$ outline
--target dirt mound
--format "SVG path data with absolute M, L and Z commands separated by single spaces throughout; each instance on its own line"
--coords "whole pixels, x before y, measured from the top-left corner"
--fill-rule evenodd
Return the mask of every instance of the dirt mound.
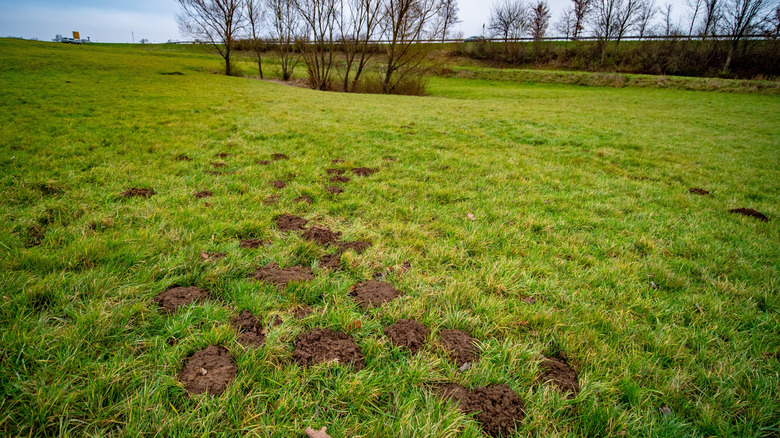
M 212 162 L 211 165 L 212 166 L 215 168 L 218 168 L 228 166 L 224 163 L 218 162 Z
M 451 399 L 453 401 L 459 402 L 459 408 L 464 411 L 467 407 L 467 404 L 470 393 L 466 388 L 454 383 L 442 383 L 435 386 L 434 391 L 438 396 Z
M 330 254 L 322 257 L 319 261 L 319 267 L 324 269 L 339 270 L 341 269 L 341 254 Z
M 344 252 L 348 250 L 352 250 L 359 254 L 363 253 L 366 250 L 371 246 L 371 242 L 361 241 L 354 241 L 352 242 L 338 242 L 336 245 L 340 252 Z
M 378 169 L 376 169 L 365 167 L 360 167 L 358 168 L 353 168 L 352 171 L 356 176 L 368 176 L 378 172 Z
M 311 308 L 304 306 L 303 306 L 295 308 L 291 313 L 292 315 L 293 316 L 298 319 L 302 319 L 305 318 L 314 312 Z
M 351 294 L 362 308 L 373 307 L 380 307 L 385 303 L 393 300 L 401 295 L 399 291 L 393 287 L 390 283 L 378 281 L 368 281 L 357 284 Z
M 188 157 L 187 155 L 181 154 L 175 157 L 176 162 L 177 161 L 192 161 L 192 158 Z
M 131 188 L 121 193 L 121 195 L 127 198 L 134 197 L 138 197 L 147 198 L 152 196 L 157 193 L 152 189 Z
M 231 320 L 231 326 L 239 332 L 238 342 L 245 346 L 254 347 L 258 347 L 264 344 L 265 340 L 265 330 L 262 324 L 262 321 L 254 315 L 248 310 L 243 310 L 240 314 Z
M 329 168 L 325 170 L 328 175 L 343 175 L 345 171 L 346 170 L 335 168 Z
M 749 208 L 737 208 L 735 209 L 730 209 L 729 212 L 743 215 L 756 218 L 761 221 L 768 222 L 769 218 L 763 214 L 753 209 Z
M 336 175 L 329 178 L 329 182 L 334 183 L 345 183 L 350 181 L 351 179 L 346 176 Z
M 253 273 L 253 277 L 257 280 L 273 284 L 281 288 L 285 288 L 289 283 L 296 282 L 302 282 L 314 279 L 311 268 L 298 266 L 293 266 L 285 268 L 281 268 L 274 263 L 270 263 L 264 267 L 257 270 Z
M 194 196 L 195 198 L 200 199 L 213 196 L 213 192 L 206 190 L 195 193 Z
M 440 342 L 443 346 L 451 355 L 455 359 L 457 367 L 461 367 L 468 363 L 473 363 L 478 360 L 479 350 L 475 344 L 476 340 L 466 333 L 459 330 L 442 330 L 439 335 Z
M 242 239 L 240 242 L 240 247 L 242 248 L 255 249 L 265 244 L 265 242 L 259 239 L 255 238 L 252 238 L 248 239 Z
M 699 188 L 689 188 L 687 192 L 699 195 L 710 195 L 710 192 L 706 190 Z
M 312 198 L 307 195 L 301 195 L 303 196 L 294 199 L 294 202 L 299 203 L 303 202 L 304 203 L 312 204 L 314 201 Z
M 303 230 L 308 221 L 305 219 L 297 216 L 289 215 L 282 215 L 277 218 L 276 223 L 277 229 L 283 232 L 292 231 Z
M 334 232 L 329 229 L 330 228 L 314 226 L 303 232 L 302 237 L 306 240 L 315 242 L 321 245 L 326 245 L 334 243 L 338 241 L 341 236 L 341 232 Z
M 227 255 L 227 253 L 215 252 L 204 252 L 200 254 L 201 258 L 206 261 L 217 260 L 225 258 Z
M 225 347 L 212 345 L 194 354 L 187 359 L 178 379 L 184 384 L 189 394 L 196 394 L 207 392 L 214 395 L 218 395 L 224 392 L 230 382 L 235 376 L 237 372 L 237 367 L 232 357 Z
M 267 160 L 258 160 L 254 162 L 259 165 L 270 165 L 271 161 Z
M 321 328 L 316 328 L 311 331 L 298 336 L 295 341 L 295 349 L 293 353 L 293 360 L 302 366 L 307 367 L 323 362 L 334 360 L 342 364 L 351 364 L 357 370 L 364 368 L 364 358 L 360 348 L 351 337 L 343 333 Z
M 345 161 L 345 160 L 337 158 L 331 161 L 332 164 L 337 164 L 344 163 Z
M 476 413 L 475 418 L 481 425 L 484 432 L 491 436 L 508 436 L 515 430 L 516 424 L 522 421 L 525 415 L 524 404 L 518 395 L 506 383 L 484 387 L 477 387 L 470 392 L 465 410 L 469 413 Z
M 272 155 L 272 159 L 276 161 L 281 160 L 287 160 L 290 158 L 286 155 L 281 153 L 275 153 L 273 154 Z
M 221 152 L 223 153 L 218 153 L 214 155 L 214 157 L 219 158 L 224 158 L 229 157 L 232 155 L 229 153 Z
M 384 333 L 390 340 L 393 345 L 404 347 L 410 350 L 414 355 L 418 350 L 424 346 L 426 339 L 430 332 L 428 328 L 416 321 L 412 320 L 401 319 L 396 323 L 384 329 Z
M 273 181 L 269 181 L 269 184 L 273 186 L 274 188 L 278 189 L 282 189 L 286 187 L 288 185 L 283 181 L 279 180 L 275 180 Z
M 325 188 L 325 191 L 332 194 L 337 195 L 342 193 L 345 191 L 342 188 L 333 186 L 330 186 Z
M 157 295 L 154 300 L 163 311 L 167 313 L 173 313 L 180 307 L 185 306 L 194 302 L 201 302 L 207 300 L 209 297 L 209 293 L 205 290 L 198 287 L 173 287 Z
M 563 361 L 552 358 L 545 358 L 539 366 L 542 372 L 538 378 L 541 382 L 552 383 L 561 393 L 568 394 L 568 398 L 573 398 L 579 391 L 578 375 L 576 371 L 569 366 Z

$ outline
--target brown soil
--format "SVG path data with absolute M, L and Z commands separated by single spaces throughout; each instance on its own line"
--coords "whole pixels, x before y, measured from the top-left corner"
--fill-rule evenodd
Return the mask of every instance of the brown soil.
M 173 287 L 157 295 L 154 300 L 165 313 L 174 313 L 178 308 L 194 302 L 201 302 L 207 300 L 209 297 L 209 292 L 198 287 Z
M 338 159 L 334 159 L 330 162 L 333 164 L 337 164 L 346 162 L 344 161 L 346 160 L 336 158 Z
M 176 156 L 175 159 L 177 161 L 192 161 L 192 158 L 189 157 L 183 154 Z
M 328 193 L 335 194 L 335 195 L 340 194 L 344 192 L 344 189 L 340 188 L 341 187 L 329 186 L 331 187 L 326 187 L 325 189 Z
M 211 175 L 219 176 L 224 174 L 223 173 L 223 172 L 208 170 L 204 172 Z
M 399 291 L 393 287 L 390 283 L 377 281 L 368 281 L 357 284 L 351 294 L 362 308 L 373 307 L 380 307 L 385 303 L 393 300 L 401 295 Z
M 204 252 L 200 254 L 200 255 L 202 259 L 207 261 L 214 260 L 218 260 L 226 257 L 228 253 L 214 252 Z
M 327 168 L 326 171 L 328 175 L 343 175 L 345 171 L 346 170 L 336 168 Z
M 283 232 L 303 230 L 308 221 L 305 219 L 297 216 L 289 215 L 281 215 L 276 221 L 276 225 L 278 230 Z
M 259 239 L 255 238 L 250 238 L 252 239 L 242 239 L 240 242 L 240 247 L 242 248 L 255 249 L 265 244 L 265 242 Z
M 218 153 L 214 155 L 214 157 L 219 158 L 225 158 L 231 156 L 231 154 L 229 153 L 221 152 L 223 153 Z
M 476 340 L 466 333 L 459 330 L 442 330 L 439 335 L 440 342 L 455 360 L 458 367 L 462 367 L 467 363 L 473 363 L 478 360 L 479 350 L 475 344 Z
M 353 168 L 352 170 L 353 174 L 357 175 L 358 176 L 368 176 L 373 174 L 374 173 L 378 172 L 378 170 L 376 169 L 365 167 L 361 167 L 359 168 Z
M 195 193 L 194 196 L 195 198 L 200 199 L 213 196 L 213 192 L 206 190 Z
M 268 165 L 272 162 L 268 160 L 257 160 L 255 163 L 259 165 Z
M 296 282 L 302 282 L 314 279 L 311 268 L 298 266 L 293 266 L 285 268 L 279 268 L 275 263 L 270 263 L 254 272 L 253 277 L 257 280 L 273 284 L 281 288 L 285 288 L 289 283 Z
M 289 158 L 287 155 L 279 153 L 275 153 L 273 154 L 272 155 L 272 159 L 276 161 L 279 160 L 288 160 Z
M 351 363 L 356 370 L 364 368 L 364 358 L 360 348 L 351 337 L 343 333 L 321 328 L 316 328 L 311 331 L 298 336 L 295 341 L 295 349 L 293 353 L 293 360 L 302 366 L 307 367 L 323 362 L 335 360 L 339 363 L 346 364 Z
M 756 218 L 757 219 L 765 222 L 769 220 L 769 218 L 763 214 L 753 209 L 749 208 L 739 208 L 735 209 L 730 209 L 729 212 L 734 213 Z
M 239 332 L 238 342 L 244 346 L 253 347 L 258 347 L 264 344 L 265 340 L 265 330 L 262 324 L 262 321 L 254 315 L 248 310 L 243 310 L 240 314 L 231 320 L 231 326 Z
M 217 162 L 212 162 L 211 165 L 215 168 L 225 167 L 226 165 L 225 163 Z
M 689 188 L 687 192 L 699 195 L 710 195 L 710 192 L 706 190 L 699 188 Z
M 262 202 L 266 205 L 272 205 L 278 203 L 280 199 L 280 195 L 273 194 L 268 196 Z
M 312 198 L 307 195 L 301 195 L 303 196 L 294 199 L 294 202 L 299 203 L 303 202 L 304 203 L 312 204 L 314 201 Z
M 396 323 L 384 329 L 384 332 L 394 346 L 405 347 L 413 354 L 423 347 L 426 339 L 430 332 L 428 328 L 416 321 L 412 320 L 401 319 Z
M 295 318 L 300 319 L 306 318 L 308 316 L 313 313 L 313 309 L 310 308 L 305 306 L 301 306 L 294 309 L 291 313 Z
M 270 183 L 274 188 L 278 189 L 282 189 L 286 187 L 287 184 L 283 181 L 277 180 L 273 180 L 275 181 L 269 181 L 269 185 Z
M 345 183 L 350 181 L 351 180 L 349 177 L 337 175 L 330 178 L 329 177 L 329 182 L 334 183 Z
M 121 193 L 121 195 L 127 198 L 134 197 L 140 197 L 147 198 L 152 196 L 157 193 L 152 189 L 131 188 Z
M 579 391 L 578 375 L 576 371 L 566 364 L 564 361 L 552 358 L 545 358 L 539 366 L 542 372 L 538 378 L 541 382 L 552 383 L 561 393 L 568 394 L 568 398 L 573 398 Z
M 466 388 L 454 383 L 440 383 L 434 388 L 434 392 L 441 397 L 450 399 L 459 402 L 459 406 L 461 410 L 465 410 L 467 408 L 467 404 L 470 393 Z
M 517 423 L 521 422 L 525 415 L 524 404 L 518 395 L 507 384 L 499 384 L 473 388 L 469 396 L 466 408 L 467 413 L 476 413 L 475 418 L 481 425 L 484 432 L 490 436 L 507 436 L 513 433 Z
M 230 382 L 235 376 L 237 372 L 237 367 L 231 355 L 225 347 L 212 345 L 194 354 L 186 360 L 178 379 L 183 383 L 189 394 L 197 394 L 207 392 L 214 395 L 219 395 L 224 392 Z
M 302 237 L 306 240 L 315 242 L 321 245 L 325 245 L 332 244 L 338 241 L 341 236 L 341 232 L 334 232 L 327 228 L 323 227 L 313 226 L 302 234 Z
M 330 254 L 322 257 L 319 261 L 319 267 L 324 269 L 339 270 L 341 269 L 341 254 Z
M 352 250 L 359 254 L 365 252 L 371 245 L 371 243 L 364 241 L 355 241 L 351 242 L 338 242 L 336 245 L 342 253 L 346 251 Z

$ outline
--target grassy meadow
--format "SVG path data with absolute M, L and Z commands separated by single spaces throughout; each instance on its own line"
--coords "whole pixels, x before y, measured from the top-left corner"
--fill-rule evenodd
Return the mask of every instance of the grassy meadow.
M 325 93 L 247 78 L 219 76 L 220 59 L 202 46 L 61 45 L 0 38 L 0 436 L 161 436 L 288 437 L 325 426 L 333 437 L 483 437 L 479 423 L 429 390 L 436 382 L 455 382 L 468 388 L 506 382 L 524 401 L 526 414 L 513 436 L 564 437 L 595 436 L 768 437 L 780 434 L 780 100 L 776 94 L 727 93 L 639 87 L 599 87 L 452 76 L 432 77 L 425 97 Z M 316 326 L 349 333 L 361 347 L 367 364 L 360 372 L 334 363 L 302 368 L 291 361 L 294 337 Z M 233 354 L 239 373 L 221 396 L 189 396 L 177 378 L 185 358 L 208 345 L 223 345 Z M 339 272 L 320 269 L 317 260 L 331 250 L 275 229 L 274 219 L 292 213 L 373 245 L 363 253 L 345 252 Z M 571 399 L 537 380 L 542 356 L 564 356 L 579 374 L 580 393 Z M 349 297 L 349 287 L 380 272 L 405 295 L 381 307 L 363 310 Z M 438 331 L 460 328 L 479 340 L 481 359 L 462 372 L 437 344 Z M 242 348 L 228 321 L 243 309 L 284 322 L 268 330 L 264 347 Z M 415 319 L 432 330 L 425 346 L 416 355 L 390 345 L 382 329 L 402 318 Z M 269 263 L 312 266 L 316 279 L 281 289 L 251 279 L 254 270 Z M 174 284 L 209 289 L 213 298 L 167 316 L 152 299 Z M 340 195 L 329 195 L 327 167 L 380 169 L 372 176 L 351 178 Z M 154 189 L 151 198 L 125 198 L 119 194 L 132 187 Z M 768 215 L 768 223 L 728 211 L 742 206 Z M 239 248 L 239 240 L 251 237 L 269 242 L 257 249 Z M 290 316 L 301 305 L 315 310 L 302 320 Z M 260 166 L 274 153 L 291 157 Z M 204 189 L 215 194 L 204 201 L 192 195 Z M 206 252 L 227 253 L 223 259 L 203 259 Z M 268 184 L 271 179 L 288 182 L 281 191 Z M 689 193 L 689 187 L 709 190 L 707 197 Z M 312 197 L 313 204 L 293 202 L 303 194 Z

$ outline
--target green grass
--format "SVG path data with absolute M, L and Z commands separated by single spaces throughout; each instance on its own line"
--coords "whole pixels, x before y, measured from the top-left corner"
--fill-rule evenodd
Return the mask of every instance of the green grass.
M 0 433 L 9 436 L 300 436 L 305 426 L 326 427 L 333 436 L 481 436 L 480 425 L 428 391 L 431 382 L 452 381 L 468 387 L 505 382 L 526 402 L 527 415 L 516 436 L 774 436 L 780 428 L 780 297 L 780 100 L 776 96 L 625 87 L 609 88 L 436 77 L 431 80 L 429 98 L 327 93 L 208 73 L 220 70 L 219 58 L 198 48 L 175 46 L 71 45 L 0 40 L 0 225 Z M 302 369 L 291 361 L 294 337 L 313 326 L 340 329 L 355 337 L 367 359 L 360 373 L 335 364 Z M 188 396 L 176 379 L 184 357 L 210 344 L 224 344 L 236 358 L 239 374 L 222 396 Z M 347 253 L 341 273 L 317 271 L 315 260 L 327 251 L 294 235 L 276 232 L 272 220 L 282 213 L 297 214 L 374 245 L 362 255 Z M 243 350 L 228 321 L 244 307 L 268 319 L 303 304 L 312 306 L 316 313 L 301 322 L 287 317 L 258 350 Z M 388 279 L 406 295 L 379 309 L 362 310 L 349 298 L 348 287 L 380 270 L 410 261 L 412 269 Z M 572 400 L 535 381 L 541 356 L 564 352 L 580 374 L 581 393 Z M 447 328 L 465 329 L 481 341 L 482 360 L 460 373 L 436 344 L 436 333 Z M 315 266 L 316 280 L 281 291 L 250 280 L 253 270 L 269 262 Z M 414 357 L 389 345 L 381 329 L 401 318 L 416 318 L 433 331 L 427 346 Z M 167 317 L 150 299 L 175 283 L 208 288 L 216 298 Z M 346 158 L 345 166 L 379 167 L 380 173 L 345 184 L 345 193 L 332 199 L 325 194 L 325 171 L 335 157 Z M 219 151 L 235 154 L 223 160 L 236 175 L 206 175 Z M 118 194 L 130 187 L 151 187 L 159 194 L 148 199 L 125 199 Z M 238 248 L 239 237 L 267 238 L 273 244 L 255 251 Z M 771 218 L 767 223 L 727 212 L 736 207 L 753 207 Z M 265 167 L 254 163 L 276 151 L 292 157 Z M 225 260 L 203 262 L 202 251 L 227 252 Z M 288 187 L 278 192 L 266 182 L 292 175 Z M 210 208 L 191 194 L 200 190 L 213 190 Z M 292 202 L 303 193 L 315 198 L 313 206 Z M 688 187 L 706 188 L 712 196 L 689 195 Z M 270 194 L 282 195 L 278 205 L 264 203 Z M 184 153 L 194 161 L 173 161 Z

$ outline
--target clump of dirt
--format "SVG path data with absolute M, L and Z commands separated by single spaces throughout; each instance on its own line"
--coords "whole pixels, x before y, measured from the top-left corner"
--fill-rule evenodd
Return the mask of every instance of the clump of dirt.
M 737 208 L 735 209 L 730 209 L 729 212 L 743 215 L 755 218 L 761 221 L 768 222 L 769 218 L 763 214 L 753 209 L 749 208 Z
M 194 302 L 203 302 L 209 298 L 209 292 L 198 287 L 173 287 L 158 294 L 154 300 L 161 309 L 166 313 L 173 313 L 181 307 Z
M 307 317 L 311 314 L 313 313 L 313 309 L 310 308 L 305 306 L 302 306 L 295 308 L 291 313 L 295 318 L 299 319 L 303 319 Z
M 354 250 L 357 254 L 361 254 L 365 251 L 371 246 L 371 242 L 361 241 L 354 241 L 352 242 L 338 242 L 336 245 L 340 252 L 344 252 L 350 250 Z
M 206 261 L 217 260 L 225 258 L 227 255 L 227 253 L 215 252 L 204 252 L 200 254 L 201 258 Z
M 331 161 L 332 164 L 337 164 L 344 163 L 345 161 L 345 160 L 337 158 Z
M 430 332 L 428 328 L 416 321 L 412 320 L 401 319 L 396 323 L 384 329 L 384 333 L 390 340 L 393 345 L 408 348 L 413 355 L 423 347 L 426 339 Z
M 330 178 L 329 177 L 329 182 L 334 183 L 345 183 L 350 181 L 351 179 L 350 178 L 345 176 L 336 175 Z
M 393 300 L 402 294 L 388 282 L 372 281 L 359 282 L 350 293 L 362 308 L 375 307 L 380 307 L 385 303 Z
M 299 203 L 303 202 L 304 203 L 311 204 L 315 201 L 312 198 L 307 195 L 301 195 L 303 196 L 294 199 L 294 202 Z
M 346 170 L 335 168 L 329 168 L 325 170 L 328 175 L 343 175 L 345 171 Z
M 273 186 L 274 188 L 278 189 L 282 189 L 286 187 L 288 185 L 283 181 L 279 180 L 275 180 L 273 181 L 269 181 L 269 184 Z
M 231 326 L 239 332 L 238 342 L 245 346 L 258 347 L 264 344 L 265 340 L 265 330 L 262 324 L 262 321 L 254 315 L 248 310 L 243 310 L 242 312 L 231 320 Z
M 285 288 L 289 283 L 296 282 L 302 282 L 314 279 L 311 268 L 299 266 L 293 266 L 285 268 L 281 268 L 274 263 L 270 263 L 264 267 L 257 270 L 253 273 L 253 277 L 257 280 L 273 284 L 280 288 Z
M 265 244 L 265 242 L 259 239 L 255 238 L 252 238 L 248 239 L 243 239 L 241 240 L 239 246 L 242 248 L 255 249 Z
M 699 188 L 689 188 L 687 192 L 699 195 L 710 195 L 710 192 L 706 190 Z
M 467 408 L 467 404 L 470 393 L 466 388 L 454 383 L 442 383 L 435 386 L 434 391 L 437 395 L 443 398 L 448 398 L 459 403 L 459 407 L 463 412 Z
M 516 424 L 522 421 L 525 415 L 524 404 L 518 395 L 506 383 L 474 388 L 469 395 L 466 410 L 470 413 L 476 413 L 475 418 L 481 425 L 484 432 L 491 436 L 508 436 L 515 430 Z
M 272 205 L 278 203 L 280 199 L 280 195 L 273 194 L 268 196 L 262 202 L 266 205 Z
M 192 161 L 192 158 L 188 157 L 187 155 L 181 154 L 175 157 L 176 162 L 177 161 Z
M 267 160 L 258 160 L 254 162 L 259 165 L 270 165 L 271 161 Z
M 552 383 L 561 393 L 568 394 L 568 398 L 573 398 L 579 392 L 578 373 L 573 369 L 564 361 L 552 358 L 545 358 L 538 367 L 543 371 L 537 379 L 543 382 Z
M 325 269 L 330 269 L 335 271 L 341 269 L 341 254 L 329 254 L 322 257 L 319 261 L 319 267 Z
M 286 155 L 281 153 L 275 153 L 273 154 L 272 155 L 272 159 L 276 161 L 281 160 L 287 160 L 290 158 Z
M 444 348 L 448 351 L 455 360 L 458 367 L 461 367 L 468 363 L 471 364 L 478 360 L 479 350 L 475 344 L 476 340 L 466 333 L 459 330 L 442 330 L 439 335 L 439 339 Z
M 276 221 L 276 225 L 278 230 L 283 232 L 292 231 L 304 230 L 306 225 L 308 221 L 305 219 L 297 216 L 289 215 L 283 215 L 278 217 Z
M 302 237 L 306 240 L 315 242 L 321 245 L 326 245 L 334 243 L 338 241 L 341 236 L 341 232 L 334 232 L 329 229 L 330 228 L 314 226 L 303 232 Z
M 212 161 L 211 166 L 215 168 L 225 167 L 226 165 L 225 163 L 219 162 L 213 162 Z
M 229 153 L 222 152 L 214 155 L 214 157 L 219 158 L 224 158 L 229 157 L 232 155 Z
M 194 196 L 195 198 L 200 199 L 209 197 L 213 196 L 213 192 L 206 190 L 195 193 Z
M 353 168 L 352 171 L 356 176 L 368 176 L 378 172 L 378 169 L 376 169 L 365 167 L 360 167 L 358 168 Z
M 187 359 L 178 379 L 183 383 L 189 394 L 198 394 L 206 392 L 215 395 L 219 395 L 223 393 L 237 372 L 237 367 L 231 355 L 225 347 L 212 345 L 194 354 Z
M 329 186 L 331 187 L 326 187 L 325 190 L 326 191 L 329 193 L 336 195 L 340 194 L 344 192 L 344 189 L 340 188 L 341 187 Z
M 121 195 L 127 198 L 133 197 L 137 197 L 148 198 L 156 194 L 156 193 L 153 189 L 131 188 L 121 193 Z
M 343 333 L 321 328 L 316 328 L 309 332 L 301 334 L 295 340 L 295 349 L 293 353 L 293 360 L 302 366 L 307 367 L 320 363 L 334 360 L 343 364 L 351 364 L 357 370 L 361 370 L 364 366 L 364 357 L 360 348 L 351 337 Z

